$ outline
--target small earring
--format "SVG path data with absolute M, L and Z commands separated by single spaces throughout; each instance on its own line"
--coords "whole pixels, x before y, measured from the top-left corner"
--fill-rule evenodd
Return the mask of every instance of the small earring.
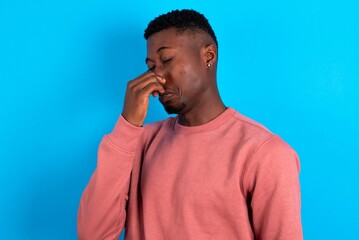
M 211 64 L 209 63 L 207 63 L 207 68 L 211 67 Z

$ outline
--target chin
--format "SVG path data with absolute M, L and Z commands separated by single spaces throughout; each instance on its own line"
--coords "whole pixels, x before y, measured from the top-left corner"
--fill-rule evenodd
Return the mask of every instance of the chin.
M 187 104 L 182 103 L 181 104 L 175 105 L 165 104 L 163 105 L 165 110 L 168 114 L 179 114 L 185 109 L 186 105 Z

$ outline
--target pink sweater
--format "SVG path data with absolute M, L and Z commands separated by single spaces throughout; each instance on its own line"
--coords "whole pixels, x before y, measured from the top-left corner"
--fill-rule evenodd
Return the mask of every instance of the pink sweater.
M 126 240 L 172 240 L 176 239 L 187 240 L 207 240 L 211 239 L 222 240 L 247 240 L 251 239 L 268 240 L 302 240 L 301 218 L 300 214 L 299 161 L 295 152 L 279 137 L 273 134 L 261 125 L 228 108 L 225 112 L 207 124 L 194 127 L 186 127 L 178 124 L 174 118 L 141 127 L 136 127 L 128 123 L 124 118 L 120 117 L 112 133 L 104 137 L 99 147 L 97 167 L 82 196 L 78 214 L 78 239 L 117 239 L 124 227 L 126 227 Z

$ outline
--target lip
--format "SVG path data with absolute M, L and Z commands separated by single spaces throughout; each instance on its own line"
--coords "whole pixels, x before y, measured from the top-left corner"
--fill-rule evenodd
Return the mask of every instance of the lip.
M 176 98 L 176 95 L 172 93 L 168 92 L 167 94 L 166 92 L 164 93 L 159 95 L 159 100 L 161 103 L 165 103 L 172 100 L 172 99 Z

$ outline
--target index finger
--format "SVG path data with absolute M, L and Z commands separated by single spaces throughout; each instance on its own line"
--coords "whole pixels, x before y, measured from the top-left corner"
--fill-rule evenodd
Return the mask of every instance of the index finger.
M 144 80 L 150 77 L 151 77 L 152 74 L 154 78 L 155 77 L 158 81 L 163 83 L 164 82 L 164 78 L 161 76 L 157 74 L 150 70 L 149 70 L 143 73 L 133 80 L 132 80 L 128 83 L 133 86 L 133 85 L 137 85 Z

